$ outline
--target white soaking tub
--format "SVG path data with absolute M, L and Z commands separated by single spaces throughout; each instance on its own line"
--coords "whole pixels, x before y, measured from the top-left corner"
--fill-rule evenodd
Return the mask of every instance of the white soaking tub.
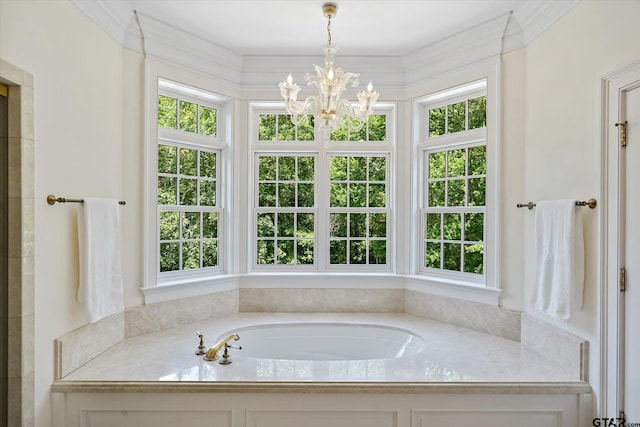
M 265 359 L 296 360 L 346 360 L 391 359 L 413 356 L 423 351 L 427 345 L 423 339 L 407 330 L 379 325 L 308 323 L 300 324 L 279 324 L 252 326 L 231 331 L 220 336 L 218 341 L 233 332 L 237 332 L 241 339 L 234 345 L 243 347 L 240 352 L 235 352 L 236 356 Z

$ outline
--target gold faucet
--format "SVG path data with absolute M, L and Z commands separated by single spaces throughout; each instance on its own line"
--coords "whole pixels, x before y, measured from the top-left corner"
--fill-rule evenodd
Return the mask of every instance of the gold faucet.
M 227 337 L 222 340 L 210 348 L 204 356 L 204 360 L 211 361 L 218 359 L 218 353 L 220 349 L 226 345 L 228 341 L 232 339 L 236 341 L 240 339 L 239 335 L 236 333 L 232 333 Z

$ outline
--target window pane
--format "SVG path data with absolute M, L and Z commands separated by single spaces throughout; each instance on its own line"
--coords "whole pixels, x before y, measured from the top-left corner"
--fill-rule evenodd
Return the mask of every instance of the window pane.
M 461 271 L 461 244 L 453 243 L 443 243 L 443 251 L 444 257 L 443 268 L 446 270 L 457 271 Z
M 314 126 L 314 116 L 307 116 L 305 120 L 298 126 L 297 135 L 297 139 L 300 141 L 312 141 L 315 139 Z
M 429 153 L 429 178 L 445 178 L 445 152 L 437 152 L 435 153 Z
M 200 242 L 185 242 L 182 246 L 182 266 L 184 270 L 191 269 L 200 268 Z
M 274 264 L 274 248 L 275 248 L 273 240 L 257 240 L 257 264 Z
M 350 230 L 349 235 L 352 237 L 366 237 L 367 233 L 366 222 L 366 214 L 362 213 L 353 213 L 349 215 L 350 219 L 349 226 L 350 224 Z
M 315 176 L 314 171 L 315 166 L 314 163 L 314 157 L 308 156 L 302 156 L 298 158 L 298 180 L 303 181 L 313 181 Z
M 483 241 L 484 227 L 484 213 L 466 213 L 465 216 L 465 241 L 474 241 L 481 242 Z
M 434 268 L 441 269 L 441 263 L 440 242 L 426 242 L 425 249 L 425 267 L 430 268 Z
M 448 206 L 465 206 L 465 179 L 449 180 L 448 183 Z
M 283 115 L 279 114 L 278 117 L 278 129 L 277 140 L 282 141 L 295 141 L 295 127 L 292 121 L 290 115 Z
M 349 184 L 349 207 L 366 207 L 366 198 L 367 194 L 366 189 L 366 184 Z
M 203 244 L 203 260 L 202 258 L 203 267 L 214 267 L 218 266 L 218 241 L 204 241 Z
M 347 237 L 347 213 L 331 213 L 330 216 L 330 237 Z
M 349 131 L 349 141 L 367 141 L 367 124 L 363 123 L 361 128 L 356 131 L 357 127 L 361 123 L 355 120 L 351 120 L 352 127 Z
M 282 181 L 286 181 L 295 180 L 296 176 L 295 164 L 296 158 L 292 156 L 282 156 L 278 158 L 278 179 Z
M 386 199 L 385 184 L 369 184 L 369 207 L 386 207 Z
M 310 213 L 298 213 L 297 216 L 297 222 L 296 237 L 305 237 L 310 238 L 314 237 L 314 231 L 315 227 L 314 220 L 314 214 Z
M 387 236 L 386 229 L 386 213 L 372 213 L 369 217 L 369 237 L 380 238 Z
M 309 239 L 297 240 L 297 263 L 306 265 L 313 264 L 314 260 L 314 241 Z
M 460 240 L 462 236 L 461 235 L 461 213 L 444 213 L 444 239 L 449 240 Z
M 445 189 L 446 181 L 435 181 L 433 182 L 429 182 L 428 189 L 429 193 L 428 198 L 428 205 L 432 207 L 441 206 L 445 206 Z
M 218 212 L 203 212 L 203 238 L 218 238 Z
M 160 213 L 160 240 L 175 240 L 179 238 L 179 216 L 178 212 L 162 211 Z
M 472 99 L 469 100 L 469 129 L 483 128 L 486 127 L 486 95 L 478 98 Z
M 368 123 L 368 141 L 386 141 L 386 115 L 370 115 Z
M 330 207 L 347 207 L 347 184 L 341 184 L 332 183 L 330 186 Z
M 472 147 L 468 149 L 469 157 L 469 175 L 482 175 L 486 174 L 486 146 L 478 146 L 476 147 Z
M 202 180 L 200 183 L 200 206 L 216 206 L 216 181 Z
M 429 136 L 431 137 L 443 135 L 445 134 L 445 106 L 429 110 Z
M 280 237 L 294 237 L 294 213 L 277 213 L 277 227 L 278 231 L 277 236 Z
M 259 206 L 264 207 L 276 207 L 276 184 L 272 183 L 259 183 L 259 198 L 258 202 Z
M 452 177 L 457 177 L 465 175 L 465 149 L 460 149 L 458 150 L 452 150 L 447 153 L 447 165 L 448 167 L 447 172 L 448 172 L 447 176 Z
M 160 95 L 158 98 L 158 126 L 167 128 L 176 129 L 177 125 L 177 99 L 164 96 Z
M 366 157 L 351 157 L 349 160 L 349 180 L 366 180 L 366 168 L 367 166 Z
M 302 207 L 314 207 L 314 184 L 298 184 L 298 201 L 297 206 Z
M 158 173 L 162 173 L 177 174 L 177 148 L 164 145 L 158 145 Z
M 268 114 L 266 115 L 260 115 L 259 120 L 259 135 L 258 137 L 260 141 L 276 141 L 276 114 Z
M 370 242 L 369 264 L 386 264 L 386 241 L 382 240 L 376 240 Z
M 287 240 L 283 241 L 278 241 L 277 260 L 277 264 L 293 264 L 295 259 L 294 254 L 295 256 L 294 249 L 294 242 L 291 240 Z
M 465 115 L 466 103 L 467 102 L 463 101 L 455 104 L 451 104 L 447 106 L 448 126 L 448 133 L 453 133 L 465 130 Z
M 260 156 L 259 161 L 259 175 L 258 180 L 275 180 L 276 174 L 276 156 Z
M 189 179 L 181 178 L 180 181 L 180 205 L 196 205 L 196 197 L 197 179 Z
M 184 131 L 196 133 L 197 131 L 197 104 L 181 100 L 179 104 L 180 106 L 180 129 Z
M 197 150 L 182 148 L 180 150 L 180 174 L 182 175 L 197 176 Z
M 470 178 L 469 181 L 469 195 L 468 206 L 484 206 L 485 202 L 486 178 Z
M 179 243 L 160 243 L 160 272 L 171 271 L 176 271 L 180 269 L 179 262 Z
M 349 257 L 349 264 L 365 264 L 367 260 L 366 257 L 366 241 L 362 240 L 351 240 L 349 243 L 349 250 L 350 248 Z
M 369 181 L 386 181 L 386 157 L 370 157 L 369 160 Z
M 275 213 L 258 213 L 257 217 L 258 237 L 274 237 L 275 228 L 274 223 Z
M 158 205 L 176 205 L 177 195 L 177 182 L 176 178 L 159 176 L 158 179 Z
M 196 239 L 200 238 L 200 212 L 184 212 L 182 215 L 182 239 Z
M 295 207 L 296 198 L 295 195 L 295 184 L 289 184 L 280 183 L 278 186 L 278 207 Z
M 347 240 L 330 240 L 330 264 L 347 264 Z
M 437 213 L 429 213 L 425 215 L 425 237 L 428 239 L 434 239 L 438 240 L 441 239 L 441 214 Z
M 330 158 L 330 181 L 343 181 L 347 179 L 347 157 L 342 157 L 335 156 Z
M 200 154 L 200 177 L 216 178 L 216 153 L 201 151 Z
M 217 130 L 217 110 L 213 108 L 204 106 L 200 106 L 200 134 L 208 136 L 216 136 Z
M 464 271 L 470 273 L 483 274 L 483 244 L 474 244 L 472 245 L 465 245 L 465 254 Z

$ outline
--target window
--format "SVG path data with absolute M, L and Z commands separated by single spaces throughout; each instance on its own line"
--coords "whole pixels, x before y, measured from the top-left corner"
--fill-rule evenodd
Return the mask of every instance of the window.
M 390 196 L 392 146 L 388 131 L 393 115 L 393 106 L 388 106 L 372 117 L 360 130 L 354 131 L 346 124 L 332 133 L 330 142 L 324 144 L 316 140 L 312 117 L 298 122 L 274 106 L 254 105 L 252 110 L 254 175 L 253 213 L 254 223 L 254 269 L 284 271 L 307 270 L 320 270 L 391 269 Z
M 159 281 L 191 274 L 218 273 L 222 271 L 222 245 L 221 232 L 223 228 L 221 169 L 222 146 L 218 138 L 218 98 L 211 94 L 159 79 L 157 103 L 157 163 L 156 167 L 157 187 L 157 221 L 156 252 L 158 256 L 156 272 Z
M 426 98 L 422 106 L 424 127 L 423 131 L 424 139 L 419 146 L 423 163 L 422 185 L 421 230 L 422 242 L 421 273 L 479 283 L 484 283 L 487 203 L 487 107 L 486 84 L 485 80 L 447 90 Z

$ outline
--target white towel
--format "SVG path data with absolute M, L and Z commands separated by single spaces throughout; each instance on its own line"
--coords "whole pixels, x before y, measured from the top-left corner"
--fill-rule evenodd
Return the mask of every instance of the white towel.
M 537 261 L 537 276 L 531 299 L 531 308 L 568 322 L 573 308 L 582 308 L 584 279 L 584 247 L 582 219 L 580 210 L 576 208 L 575 200 L 556 200 L 554 201 L 541 201 L 536 204 L 535 221 L 535 246 Z
M 109 199 L 84 198 L 84 204 L 79 210 L 78 225 L 80 280 L 77 296 L 78 301 L 85 304 L 92 322 L 120 311 L 124 310 L 123 295 L 123 285 L 121 267 L 119 220 L 118 201 Z

